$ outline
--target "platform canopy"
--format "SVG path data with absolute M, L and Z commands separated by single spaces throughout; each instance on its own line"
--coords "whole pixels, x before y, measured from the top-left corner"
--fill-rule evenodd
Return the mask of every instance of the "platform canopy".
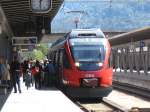
M 32 11 L 31 6 L 31 1 L 29 0 L 0 0 L 0 4 L 4 12 L 14 36 L 27 36 L 40 35 L 42 33 L 42 29 L 44 28 L 46 33 L 50 33 L 51 30 L 50 25 L 51 22 L 54 17 L 58 11 L 63 1 L 64 0 L 50 0 L 51 2 L 51 10 L 45 13 L 36 13 Z M 39 0 L 42 1 L 44 0 Z M 37 0 L 33 0 L 35 1 Z
M 144 28 L 143 28 L 132 31 L 125 33 L 123 33 L 119 35 L 113 36 L 109 38 L 109 41 L 112 46 L 123 44 L 129 43 L 130 42 L 134 42 L 142 40 L 150 39 L 150 27 L 146 27 Z

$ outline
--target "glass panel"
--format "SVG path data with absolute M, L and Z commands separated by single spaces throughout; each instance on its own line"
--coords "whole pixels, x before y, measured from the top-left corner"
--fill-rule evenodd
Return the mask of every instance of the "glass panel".
M 104 52 L 104 46 L 102 45 L 79 45 L 75 46 L 72 46 L 72 51 L 75 62 L 103 62 L 104 60 L 105 53 Z

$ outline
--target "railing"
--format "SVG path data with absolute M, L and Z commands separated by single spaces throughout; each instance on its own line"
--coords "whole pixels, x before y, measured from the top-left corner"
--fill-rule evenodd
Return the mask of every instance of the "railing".
M 145 72 L 143 73 L 147 75 L 150 74 L 150 44 L 144 47 L 138 47 L 131 49 L 131 48 L 126 46 L 122 47 L 117 47 L 112 49 L 112 62 L 111 64 L 113 65 L 115 73 L 116 72 L 131 72 L 129 73 L 137 72 L 139 74 Z
M 109 39 L 110 42 L 112 46 L 112 52 L 110 60 L 110 65 L 113 66 L 114 73 L 113 80 L 118 82 L 123 83 L 134 85 L 136 86 L 145 88 L 150 90 L 150 27 L 130 32 L 115 36 Z

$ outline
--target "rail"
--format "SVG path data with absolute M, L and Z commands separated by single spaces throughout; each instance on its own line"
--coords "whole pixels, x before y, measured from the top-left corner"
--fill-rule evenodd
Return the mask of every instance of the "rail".
M 116 48 L 112 49 L 112 60 L 113 60 L 112 64 L 114 68 L 115 72 L 126 72 L 126 74 L 129 70 L 131 73 L 136 72 L 139 74 L 144 72 L 145 76 L 146 75 L 150 74 L 150 44 L 144 47 L 137 47 L 133 49 L 130 48 L 125 46 L 124 47 Z
M 107 111 L 112 112 L 124 112 L 121 106 L 120 108 L 118 105 L 114 105 L 114 103 L 108 100 L 106 101 L 107 100 L 93 99 L 80 99 L 79 101 L 79 99 L 76 101 L 74 101 L 76 105 L 80 107 L 84 112 L 99 112 L 103 111 L 104 112 L 109 112 Z M 126 108 L 125 110 L 127 110 Z
M 150 90 L 143 87 L 141 87 L 129 84 L 125 83 L 121 83 L 121 82 L 114 81 L 113 83 L 113 87 L 117 89 L 125 91 L 136 94 L 145 98 L 146 98 L 150 99 L 150 93 L 149 95 L 150 91 Z

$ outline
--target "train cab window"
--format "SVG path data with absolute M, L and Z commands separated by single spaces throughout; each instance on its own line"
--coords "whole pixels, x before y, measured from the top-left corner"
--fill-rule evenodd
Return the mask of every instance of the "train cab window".
M 105 58 L 105 49 L 103 45 L 75 45 L 71 47 L 71 49 L 74 61 L 76 62 L 74 63 L 80 63 L 77 66 L 78 69 L 84 71 L 90 71 L 102 69 L 101 68 L 104 62 Z
M 69 62 L 69 58 L 66 52 L 66 50 L 64 50 L 63 61 L 63 66 L 68 69 L 71 67 Z
M 75 62 L 84 61 L 84 62 L 88 61 L 93 62 L 91 61 L 96 62 L 102 62 L 103 64 L 105 57 L 105 53 L 104 46 L 100 45 L 77 45 L 79 46 L 75 46 L 71 47 L 72 52 Z

